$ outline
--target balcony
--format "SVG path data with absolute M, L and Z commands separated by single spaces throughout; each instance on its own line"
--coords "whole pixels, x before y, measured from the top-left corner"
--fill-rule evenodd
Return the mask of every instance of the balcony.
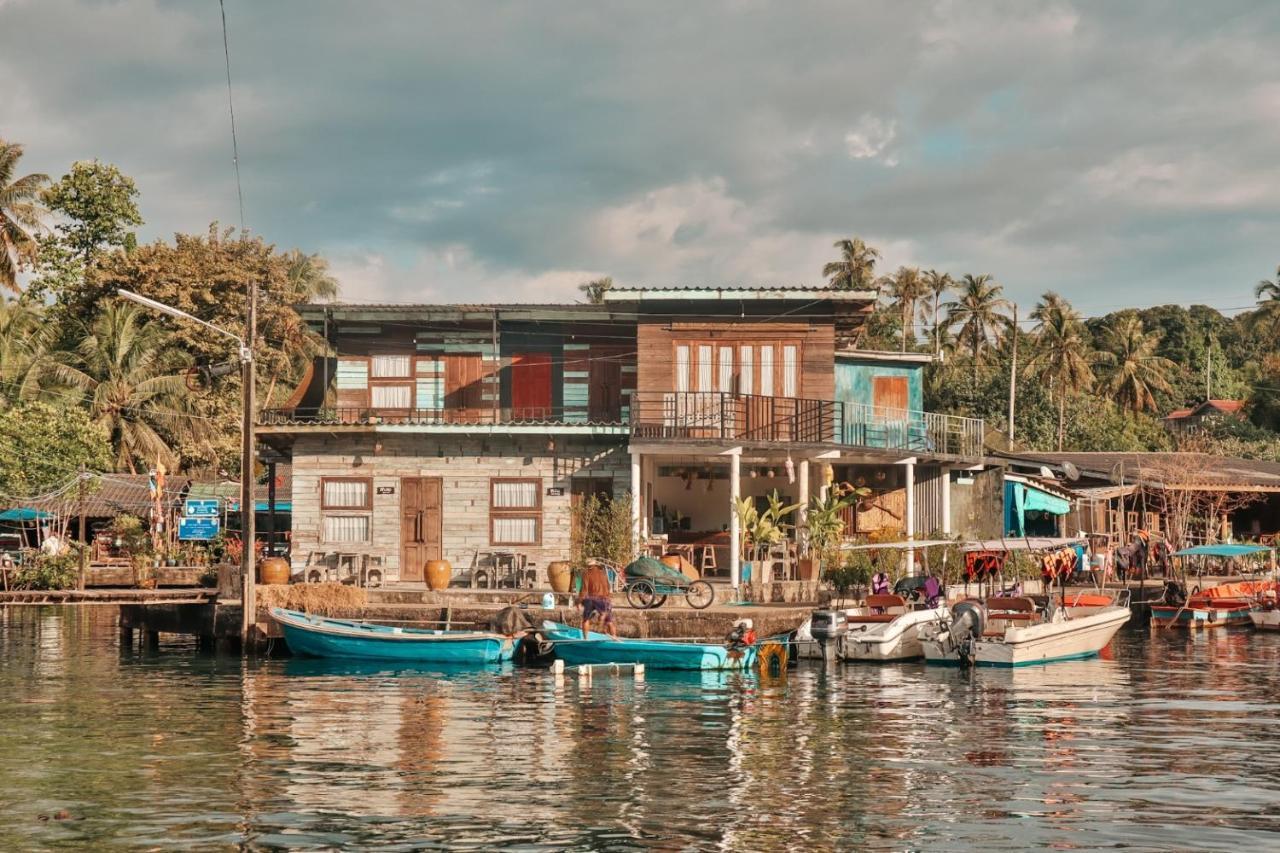
M 826 444 L 973 459 L 983 456 L 984 425 L 983 420 L 928 412 L 884 408 L 858 403 L 711 392 L 666 392 L 654 394 L 633 394 L 631 409 L 631 435 L 641 439 L 709 440 L 722 442 L 797 443 Z
M 627 422 L 617 413 L 595 413 L 596 417 L 580 408 L 553 407 L 543 408 L 465 408 L 397 409 L 362 407 L 327 407 L 323 408 L 265 409 L 259 415 L 259 424 L 264 427 L 404 427 L 409 432 L 421 427 L 425 431 L 469 430 L 478 427 L 512 427 L 519 431 L 561 431 L 614 433 L 624 435 L 628 432 Z

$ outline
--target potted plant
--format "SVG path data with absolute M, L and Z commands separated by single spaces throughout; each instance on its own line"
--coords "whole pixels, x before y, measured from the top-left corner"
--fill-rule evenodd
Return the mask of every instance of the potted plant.
M 815 580 L 820 576 L 823 563 L 826 562 L 833 566 L 838 564 L 838 554 L 835 550 L 843 538 L 846 527 L 844 517 L 848 508 L 854 506 L 869 490 L 845 483 L 831 487 L 825 497 L 818 495 L 813 498 L 807 513 L 806 525 L 808 533 L 808 554 L 799 560 L 798 573 L 800 580 Z
M 785 505 L 776 488 L 768 497 L 768 506 L 761 512 L 755 505 L 754 497 L 740 498 L 736 508 L 739 518 L 743 547 L 744 577 L 755 581 L 755 564 L 766 559 L 770 547 L 784 542 L 793 526 L 786 521 L 800 506 L 800 504 Z M 768 578 L 758 577 L 761 583 L 766 582 Z

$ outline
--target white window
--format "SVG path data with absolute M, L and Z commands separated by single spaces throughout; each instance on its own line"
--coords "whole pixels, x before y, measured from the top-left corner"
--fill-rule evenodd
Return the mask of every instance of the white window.
M 323 520 L 323 541 L 327 543 L 339 544 L 348 543 L 367 543 L 370 539 L 370 517 L 366 515 L 324 515 Z
M 538 541 L 538 519 L 530 517 L 495 517 L 493 521 L 492 534 L 492 544 L 497 545 L 535 545 Z
M 370 480 L 366 478 L 324 478 L 322 482 L 322 509 L 370 509 Z
M 495 478 L 490 481 L 491 486 L 490 505 L 490 543 L 496 546 L 525 545 L 541 545 L 542 504 L 541 499 L 541 478 L 513 479 Z
M 689 385 L 689 373 L 690 351 L 688 345 L 680 345 L 676 347 L 676 381 L 675 390 L 678 392 L 687 392 L 690 390 Z
M 712 352 L 713 348 L 709 345 L 699 345 L 697 349 L 698 356 L 697 363 L 697 371 L 698 375 L 697 390 L 701 392 L 709 392 L 713 390 L 712 380 L 713 374 Z
M 723 393 L 733 393 L 734 352 L 732 347 L 726 346 L 719 349 L 719 365 L 718 390 Z
M 396 384 L 392 385 L 371 385 L 371 407 L 378 409 L 408 409 L 413 407 L 413 386 L 408 384 Z
M 760 394 L 764 396 L 772 396 L 774 392 L 774 347 L 770 345 L 760 346 L 760 381 Z
M 783 387 L 782 396 L 787 397 L 797 397 L 797 347 L 787 344 L 783 349 Z
M 381 355 L 372 357 L 370 364 L 372 378 L 395 378 L 411 376 L 411 357 L 407 355 Z
M 754 347 L 744 345 L 739 348 L 739 357 L 740 367 L 738 392 L 742 394 L 753 394 Z
M 539 505 L 540 480 L 529 479 L 527 480 L 495 480 L 493 484 L 492 509 L 536 509 Z

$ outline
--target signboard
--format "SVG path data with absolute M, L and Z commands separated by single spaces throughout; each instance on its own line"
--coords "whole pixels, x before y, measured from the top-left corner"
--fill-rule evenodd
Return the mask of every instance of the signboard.
M 564 495 L 564 487 L 548 487 L 546 490 L 546 494 L 549 496 L 556 496 L 556 497 Z
M 220 527 L 220 519 L 215 517 L 186 517 L 179 520 L 178 533 L 178 539 L 184 541 L 207 541 L 212 539 L 218 534 Z
M 218 498 L 212 499 L 187 499 L 184 503 L 184 515 L 188 517 L 217 517 L 220 512 L 220 502 Z
M 395 486 L 378 486 L 376 489 L 376 494 L 381 495 L 391 495 L 395 494 Z

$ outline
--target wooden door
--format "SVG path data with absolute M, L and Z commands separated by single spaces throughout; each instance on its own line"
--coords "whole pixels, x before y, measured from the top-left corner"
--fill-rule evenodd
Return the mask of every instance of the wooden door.
M 873 381 L 873 405 L 878 409 L 888 409 L 904 411 L 909 409 L 909 400 L 908 379 L 904 376 L 874 376 Z
M 615 352 L 602 350 L 593 348 L 589 371 L 588 405 L 589 419 L 595 422 L 611 423 L 621 421 L 621 385 L 622 375 L 620 357 Z
M 510 376 L 512 418 L 516 420 L 546 420 L 552 418 L 552 370 L 551 355 L 547 353 L 523 353 L 512 356 Z
M 445 356 L 445 398 L 446 420 L 457 422 L 474 423 L 482 420 L 483 404 L 483 360 L 480 354 L 465 354 Z
M 402 478 L 400 483 L 401 497 L 401 579 L 407 581 L 422 581 L 424 577 L 424 566 L 427 561 L 441 558 L 441 514 L 442 478 Z

